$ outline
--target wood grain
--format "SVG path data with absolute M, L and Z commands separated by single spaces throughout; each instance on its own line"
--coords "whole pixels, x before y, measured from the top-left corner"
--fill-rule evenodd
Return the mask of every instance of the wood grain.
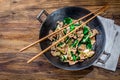
M 115 20 L 116 25 L 120 25 L 120 0 L 0 0 L 0 80 L 57 80 L 55 79 L 64 80 L 120 80 L 120 58 L 118 63 L 117 70 L 114 72 L 109 71 L 99 68 L 95 67 L 91 67 L 87 69 L 80 71 L 67 71 L 60 69 L 57 68 L 53 66 L 42 56 L 41 57 L 30 64 L 26 64 L 26 61 L 36 54 L 40 51 L 40 49 L 39 45 L 37 45 L 24 52 L 21 54 L 18 53 L 18 50 L 31 43 L 37 40 L 38 40 L 39 32 L 40 28 L 40 24 L 36 19 L 37 14 L 43 9 L 47 10 L 48 14 L 58 9 L 59 8 L 67 6 L 80 6 L 90 10 L 90 11 L 94 11 L 103 5 L 107 3 L 111 5 L 107 12 L 103 15 L 102 16 Z

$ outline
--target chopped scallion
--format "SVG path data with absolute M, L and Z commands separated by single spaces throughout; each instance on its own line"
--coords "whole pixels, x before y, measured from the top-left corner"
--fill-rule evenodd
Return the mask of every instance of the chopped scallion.
M 70 18 L 64 18 L 64 22 L 63 20 L 64 24 L 68 24 L 72 23 L 73 19 L 69 17 Z

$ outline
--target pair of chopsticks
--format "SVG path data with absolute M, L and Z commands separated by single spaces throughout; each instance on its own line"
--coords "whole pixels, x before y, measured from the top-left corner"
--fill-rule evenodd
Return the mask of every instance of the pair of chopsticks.
M 29 60 L 26 62 L 28 63 L 32 62 L 34 60 L 44 53 L 50 49 L 52 49 L 50 48 L 56 45 L 61 41 L 66 38 L 66 37 L 80 28 L 89 22 L 97 16 L 105 11 L 108 7 L 108 5 L 107 5 L 103 6 L 103 7 L 99 9 L 84 16 L 75 21 L 72 21 L 74 22 L 70 24 L 65 26 L 58 30 L 57 30 L 50 34 L 42 38 L 27 46 L 21 49 L 20 52 L 21 52 L 27 49 L 40 42 L 46 39 L 51 36 L 56 35 L 56 33 L 57 33 L 70 26 L 70 25 L 82 20 L 83 19 L 93 14 L 94 14 L 94 16 L 84 22 L 79 26 L 77 27 L 72 31 L 68 33 L 64 36 L 48 47 L 33 57 Z

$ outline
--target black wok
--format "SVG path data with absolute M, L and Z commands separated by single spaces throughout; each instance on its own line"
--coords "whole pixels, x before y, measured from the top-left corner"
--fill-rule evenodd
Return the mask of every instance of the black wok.
M 50 50 L 48 51 L 44 54 L 47 59 L 55 66 L 59 68 L 61 68 L 67 70 L 81 70 L 89 67 L 92 66 L 92 65 L 99 57 L 102 52 L 103 54 L 106 39 L 105 34 L 104 28 L 103 27 L 101 23 L 97 17 L 95 18 L 87 24 L 91 29 L 95 28 L 96 29 L 99 31 L 99 35 L 96 36 L 96 42 L 94 46 L 95 54 L 94 56 L 82 62 L 78 62 L 77 64 L 73 65 L 72 66 L 67 63 L 65 63 L 61 62 L 59 58 L 58 57 L 54 57 L 51 55 L 51 51 Z M 47 16 L 46 20 L 42 23 L 40 31 L 40 35 L 39 36 L 40 38 L 44 37 L 49 34 L 49 30 L 53 30 L 54 31 L 56 27 L 56 22 L 59 21 L 63 21 L 64 18 L 69 17 L 74 18 L 72 19 L 77 19 L 89 13 L 90 13 L 90 11 L 86 9 L 79 7 L 65 7 L 60 9 L 59 9 L 53 12 Z M 51 41 L 47 39 L 47 40 L 41 42 L 40 45 L 42 50 L 46 48 L 51 45 Z M 41 16 L 41 12 L 39 16 L 38 15 L 38 20 L 41 21 L 40 16 Z M 46 11 L 43 12 L 47 15 Z M 83 20 L 83 21 L 87 19 L 87 18 Z M 91 16 L 93 16 L 92 14 Z

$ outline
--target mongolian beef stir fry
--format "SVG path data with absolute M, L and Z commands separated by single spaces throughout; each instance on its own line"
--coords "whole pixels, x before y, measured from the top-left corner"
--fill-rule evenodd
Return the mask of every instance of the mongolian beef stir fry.
M 70 64 L 68 65 L 73 65 L 78 62 L 83 62 L 84 60 L 93 56 L 95 52 L 93 50 L 93 44 L 96 42 L 95 37 L 98 33 L 99 32 L 95 29 L 92 29 L 92 30 L 86 25 L 82 27 L 78 30 L 70 35 L 62 41 L 60 42 L 55 46 L 51 48 L 51 54 L 54 56 L 58 56 L 62 62 L 67 62 Z M 67 28 L 62 31 L 58 32 L 58 34 L 49 38 L 52 42 L 52 44 L 57 40 L 61 38 L 65 35 L 71 31 L 75 29 L 75 27 L 80 26 L 82 22 L 81 21 L 74 24 L 72 24 L 71 23 L 73 22 L 73 19 L 69 18 L 65 18 L 63 22 L 61 21 L 62 22 L 58 21 L 57 24 L 57 28 L 54 30 L 58 30 L 60 29 L 64 26 L 69 24 L 71 24 L 71 25 Z

